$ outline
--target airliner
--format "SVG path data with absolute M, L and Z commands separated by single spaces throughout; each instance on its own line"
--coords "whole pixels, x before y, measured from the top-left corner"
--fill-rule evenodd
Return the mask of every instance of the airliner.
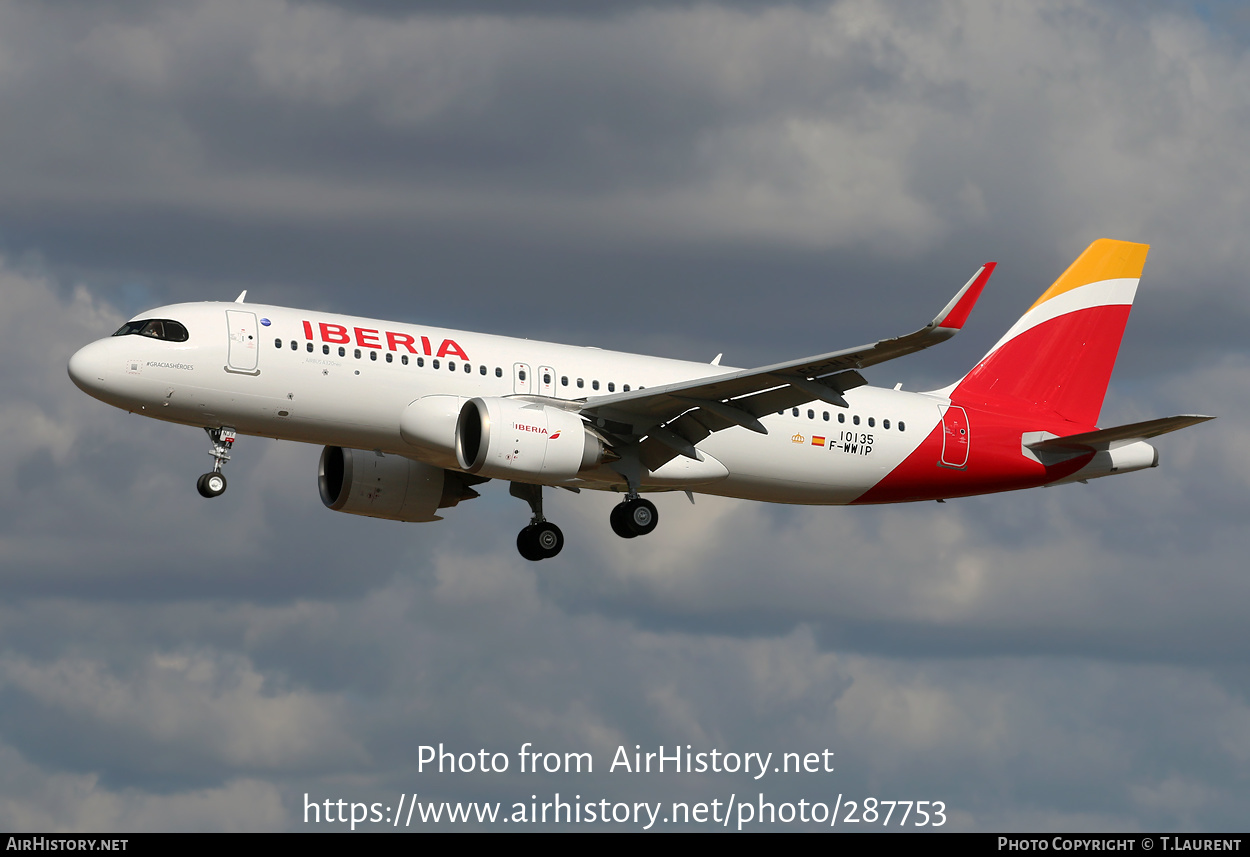
M 87 394 L 129 412 L 204 429 L 211 439 L 212 470 L 199 477 L 198 493 L 212 499 L 227 489 L 223 468 L 239 434 L 322 445 L 317 482 L 323 504 L 335 511 L 407 522 L 441 521 L 440 511 L 480 495 L 475 487 L 493 479 L 510 482 L 510 494 L 527 503 L 532 517 L 516 538 L 518 551 L 528 561 L 555 557 L 564 546 L 563 532 L 543 514 L 543 488 L 608 490 L 624 495 L 609 517 L 612 530 L 624 539 L 650 534 L 659 522 L 656 507 L 643 493 L 682 491 L 787 504 L 844 505 L 936 500 L 1074 482 L 1158 466 L 1158 452 L 1147 440 L 1213 418 L 1182 415 L 1106 428 L 1096 425 L 1149 246 L 1104 239 L 1091 244 L 964 377 L 944 388 L 921 393 L 868 386 L 860 370 L 936 345 L 960 331 L 995 267 L 985 263 L 927 326 L 902 337 L 751 369 L 685 361 L 244 302 L 246 291 L 234 302 L 180 303 L 141 313 L 110 336 L 86 345 L 69 359 L 69 376 Z

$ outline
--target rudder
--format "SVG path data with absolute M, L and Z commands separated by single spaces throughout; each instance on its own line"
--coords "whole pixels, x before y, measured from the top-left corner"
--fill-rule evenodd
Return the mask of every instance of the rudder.
M 949 391 L 953 402 L 978 405 L 1007 405 L 1055 413 L 1074 422 L 1095 426 L 1097 421 L 1150 245 L 1102 239 L 1090 245 L 967 375 Z

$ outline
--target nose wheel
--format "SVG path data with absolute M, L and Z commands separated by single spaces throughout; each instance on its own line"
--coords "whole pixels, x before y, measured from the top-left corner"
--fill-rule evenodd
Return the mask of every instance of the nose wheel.
M 234 429 L 226 427 L 204 429 L 214 444 L 209 454 L 214 460 L 213 470 L 200 476 L 197 483 L 197 489 L 201 496 L 208 498 L 220 496 L 226 490 L 227 482 L 221 469 L 225 462 L 231 458 L 229 453 L 236 438 L 236 433 Z
M 227 484 L 224 475 L 216 472 L 204 474 L 198 478 L 197 487 L 199 494 L 206 498 L 212 498 L 220 495 L 226 490 Z
M 614 533 L 623 538 L 632 538 L 651 533 L 658 525 L 658 511 L 653 503 L 640 497 L 624 500 L 611 511 L 610 523 Z

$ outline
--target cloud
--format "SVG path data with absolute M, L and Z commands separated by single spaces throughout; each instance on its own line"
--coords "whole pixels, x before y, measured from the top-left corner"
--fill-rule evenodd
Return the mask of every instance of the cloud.
M 384 19 L 324 5 L 269 2 L 172 6 L 146 17 L 89 9 L 41 20 L 15 13 L 7 50 L 23 70 L 0 95 L 28 119 L 5 130 L 13 155 L 0 178 L 9 192 L 36 208 L 86 202 L 143 211 L 323 224 L 342 220 L 496 222 L 511 229 L 650 241 L 751 241 L 807 247 L 863 247 L 912 255 L 1001 218 L 1056 231 L 1064 251 L 1102 233 L 1150 238 L 1161 231 L 1185 236 L 1189 259 L 1244 264 L 1236 243 L 1217 239 L 1226 223 L 1242 221 L 1243 166 L 1233 143 L 1245 118 L 1245 60 L 1200 25 L 1176 15 L 1125 16 L 1115 9 L 1066 2 L 1018 9 L 952 2 L 921 12 L 874 1 L 750 10 L 716 5 L 640 8 L 612 18 L 414 15 Z M 87 87 L 59 106 L 32 107 L 22 82 L 33 78 L 60 96 Z M 84 103 L 100 97 L 130 117 L 125 123 Z M 22 32 L 35 36 L 38 53 L 17 43 Z M 1197 216 L 1176 221 L 1174 212 L 1191 208 Z M 255 124 L 278 109 L 285 119 Z

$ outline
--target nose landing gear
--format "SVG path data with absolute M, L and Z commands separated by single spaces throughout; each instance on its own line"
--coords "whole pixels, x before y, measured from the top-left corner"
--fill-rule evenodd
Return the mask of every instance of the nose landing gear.
M 224 493 L 227 485 L 224 475 L 220 473 L 215 472 L 203 474 L 199 478 L 197 484 L 197 490 L 204 498 L 212 498 Z
M 210 428 L 205 427 L 206 431 L 213 443 L 213 448 L 208 452 L 214 459 L 213 470 L 200 476 L 196 486 L 198 491 L 204 498 L 212 498 L 221 495 L 226 490 L 227 482 L 220 469 L 230 458 L 229 452 L 236 438 L 236 433 L 234 429 L 228 427 Z

